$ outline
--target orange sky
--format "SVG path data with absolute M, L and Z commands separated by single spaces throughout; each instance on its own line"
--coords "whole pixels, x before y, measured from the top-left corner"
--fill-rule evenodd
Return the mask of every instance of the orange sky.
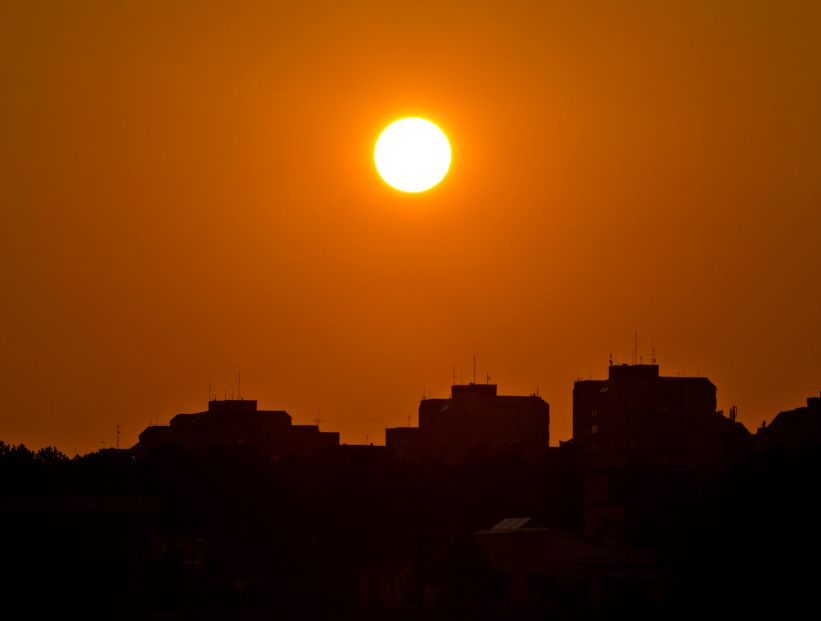
M 821 3 L 767 2 L 359 2 L 0 2 L 0 322 L 0 439 L 82 452 L 113 444 L 118 422 L 127 446 L 150 421 L 166 423 L 174 413 L 204 410 L 209 381 L 221 397 L 241 366 L 243 394 L 308 424 L 319 408 L 323 429 L 341 431 L 343 442 L 384 441 L 384 428 L 414 422 L 421 393 L 447 396 L 453 364 L 471 376 L 472 354 L 505 395 L 539 391 L 551 405 L 551 442 L 571 436 L 571 384 L 577 377 L 604 377 L 611 348 L 616 361 L 630 359 L 635 329 L 646 357 L 654 346 L 664 374 L 706 374 L 718 387 L 719 408 L 738 404 L 740 418 L 750 429 L 821 390 L 821 36 Z M 381 183 L 371 161 L 373 145 L 382 127 L 405 114 L 430 118 L 448 132 L 454 152 L 451 174 L 432 192 L 411 197 Z

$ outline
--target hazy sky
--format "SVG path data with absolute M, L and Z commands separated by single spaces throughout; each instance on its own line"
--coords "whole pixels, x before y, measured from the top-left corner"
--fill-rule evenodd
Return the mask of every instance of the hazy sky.
M 551 405 L 551 442 L 571 436 L 571 385 L 578 377 L 605 377 L 610 350 L 617 361 L 630 360 L 635 329 L 645 360 L 654 348 L 663 374 L 707 375 L 718 387 L 719 408 L 738 404 L 740 419 L 751 429 L 821 390 L 821 2 L 477 2 L 75 2 L 0 2 L 0 395 L 0 440 L 82 452 L 113 444 L 118 422 L 127 446 L 150 421 L 166 423 L 174 413 L 204 410 L 210 381 L 221 398 L 241 367 L 243 395 L 307 424 L 319 410 L 323 429 L 341 431 L 343 443 L 384 442 L 384 428 L 414 422 L 422 393 L 447 396 L 454 364 L 470 379 L 475 351 L 481 378 L 487 371 L 505 395 L 539 392 Z M 373 144 L 384 125 L 406 114 L 431 118 L 448 133 L 454 151 L 451 173 L 434 192 L 402 195 L 380 181 L 372 163 Z

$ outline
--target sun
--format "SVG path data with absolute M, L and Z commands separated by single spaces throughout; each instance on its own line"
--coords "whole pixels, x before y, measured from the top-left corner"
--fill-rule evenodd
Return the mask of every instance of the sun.
M 425 119 L 410 116 L 397 121 L 386 127 L 377 140 L 374 153 L 375 165 L 382 179 L 389 185 L 402 192 L 415 193 L 426 191 L 440 183 L 449 170 L 451 162 L 451 150 L 449 142 L 443 131 L 433 123 Z

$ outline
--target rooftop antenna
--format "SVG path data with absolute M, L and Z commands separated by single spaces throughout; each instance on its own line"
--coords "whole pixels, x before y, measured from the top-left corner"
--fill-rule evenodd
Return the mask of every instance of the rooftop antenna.
M 119 424 L 117 424 L 116 427 L 116 447 L 118 451 L 120 448 L 120 432 L 121 428 Z
M 651 352 L 652 360 L 652 364 L 657 364 L 657 362 L 655 354 L 655 349 L 653 345 Z
M 452 368 L 452 385 L 455 385 L 456 383 L 456 373 L 455 364 Z
M 211 388 L 211 384 L 209 381 L 208 386 L 208 400 L 209 404 L 211 400 L 211 395 L 212 393 Z
M 489 373 L 486 372 L 486 384 L 489 384 L 491 377 L 490 379 Z
M 238 399 L 242 399 L 241 390 L 241 372 L 239 368 L 238 367 L 237 376 L 238 380 L 237 389 L 237 397 Z
M 476 356 L 474 352 L 473 359 L 473 384 L 476 384 Z
M 609 366 L 612 366 L 613 364 L 613 360 L 612 349 L 611 347 L 609 354 Z
M 634 334 L 634 340 L 633 361 L 633 365 L 637 365 L 638 351 L 638 334 L 637 330 Z
M 224 391 L 224 400 L 227 400 L 227 388 L 225 388 Z
M 541 386 L 537 385 L 536 390 L 536 396 L 539 396 L 540 387 Z
M 316 415 L 315 422 L 318 429 L 321 420 L 320 417 L 320 410 L 318 407 L 316 411 Z

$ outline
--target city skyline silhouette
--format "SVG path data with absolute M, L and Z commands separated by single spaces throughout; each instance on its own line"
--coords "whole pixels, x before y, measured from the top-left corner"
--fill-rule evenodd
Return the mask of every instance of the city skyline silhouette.
M 105 448 L 72 459 L 54 449 L 32 450 L 0 441 L 0 594 L 7 606 L 51 614 L 106 615 L 128 599 L 130 618 L 245 615 L 254 619 L 282 613 L 368 615 L 378 618 L 425 618 L 445 612 L 479 611 L 490 618 L 542 618 L 546 613 L 601 618 L 687 616 L 706 606 L 750 615 L 800 610 L 809 605 L 811 577 L 797 556 L 817 551 L 817 478 L 821 468 L 821 396 L 808 396 L 805 406 L 782 412 L 752 435 L 735 417 L 715 409 L 715 387 L 708 379 L 660 375 L 658 364 L 610 364 L 607 378 L 574 382 L 574 438 L 549 447 L 549 405 L 538 395 L 500 395 L 495 383 L 454 384 L 450 398 L 425 397 L 419 404 L 419 425 L 387 429 L 387 446 L 339 444 L 339 435 L 312 425 L 296 425 L 285 411 L 260 410 L 255 399 L 209 399 L 207 411 L 173 416 L 167 425 L 149 426 L 132 449 Z M 766 578 L 767 589 L 752 599 L 742 595 L 751 580 Z

